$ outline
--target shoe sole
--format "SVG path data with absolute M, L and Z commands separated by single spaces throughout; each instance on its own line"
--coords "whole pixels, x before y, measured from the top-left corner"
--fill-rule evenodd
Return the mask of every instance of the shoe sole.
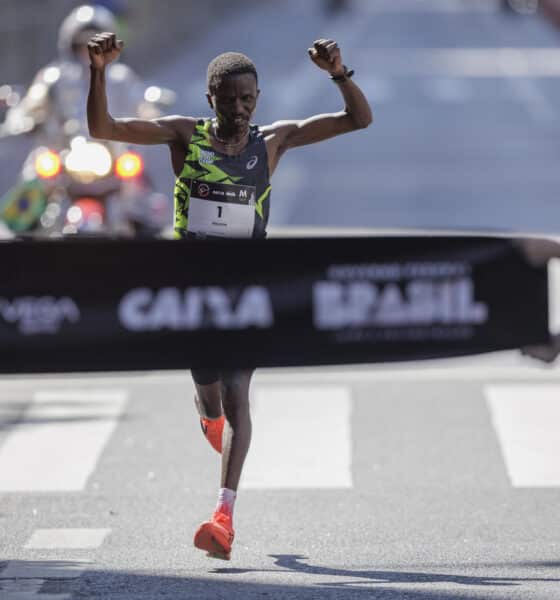
M 225 560 L 230 560 L 231 556 L 231 546 L 229 549 L 214 535 L 210 524 L 203 524 L 195 534 L 194 542 L 195 548 L 207 551 L 207 557 Z

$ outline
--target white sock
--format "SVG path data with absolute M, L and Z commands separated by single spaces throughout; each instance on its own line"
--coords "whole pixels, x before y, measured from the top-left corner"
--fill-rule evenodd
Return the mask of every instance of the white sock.
M 234 504 L 236 499 L 236 492 L 230 489 L 226 488 L 220 488 L 216 510 L 217 511 L 224 513 L 232 517 L 233 515 Z

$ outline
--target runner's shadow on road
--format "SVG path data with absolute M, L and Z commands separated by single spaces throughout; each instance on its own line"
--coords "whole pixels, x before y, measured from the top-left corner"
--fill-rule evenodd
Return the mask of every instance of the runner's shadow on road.
M 466 585 L 519 585 L 523 582 L 538 581 L 554 582 L 554 579 L 482 578 L 387 571 L 365 571 L 319 567 L 305 564 L 301 555 L 274 555 L 276 569 L 217 569 L 213 572 L 228 576 L 195 576 L 178 572 L 162 574 L 128 570 L 100 569 L 88 561 L 54 560 L 1 560 L 0 565 L 0 597 L 5 592 L 24 597 L 73 597 L 91 600 L 106 598 L 113 600 L 153 600 L 157 598 L 171 598 L 175 600 L 260 600 L 264 597 L 272 599 L 323 600 L 352 600 L 365 598 L 375 600 L 480 600 L 480 589 L 440 590 L 429 583 L 462 583 Z M 312 581 L 295 583 L 293 573 L 351 577 L 351 581 L 317 584 Z M 253 572 L 274 574 L 259 582 L 242 580 L 234 575 Z M 505 588 L 501 593 L 494 589 L 491 597 L 506 599 L 510 596 L 510 588 Z M 415 584 L 429 584 L 422 588 L 410 588 Z
M 560 582 L 560 578 L 548 578 L 473 576 L 435 573 L 431 572 L 417 572 L 390 570 L 358 570 L 319 566 L 304 562 L 308 557 L 295 554 L 286 555 L 269 555 L 274 561 L 274 565 L 285 571 L 325 577 L 335 577 L 354 578 L 354 581 L 338 581 L 320 583 L 321 586 L 342 588 L 368 582 L 378 584 L 451 584 L 467 586 L 496 586 L 501 587 L 518 586 L 524 583 L 537 582 L 547 583 Z M 214 573 L 244 574 L 253 571 L 262 572 L 267 570 L 255 569 L 226 569 L 213 569 Z M 451 595 L 444 597 L 455 598 L 460 597 Z M 269 570 L 278 572 L 278 568 Z

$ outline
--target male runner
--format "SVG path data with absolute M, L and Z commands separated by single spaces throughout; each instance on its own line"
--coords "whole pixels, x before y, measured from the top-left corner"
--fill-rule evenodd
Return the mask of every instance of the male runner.
M 112 32 L 93 36 L 89 44 L 91 78 L 88 102 L 88 121 L 92 137 L 138 144 L 167 144 L 171 151 L 171 162 L 176 175 L 174 232 L 176 238 L 219 237 L 265 237 L 270 205 L 270 178 L 283 154 L 289 149 L 318 142 L 368 126 L 372 121 L 372 113 L 366 98 L 351 78 L 352 74 L 343 64 L 340 50 L 335 41 L 320 39 L 307 51 L 315 65 L 328 73 L 344 99 L 345 109 L 337 113 L 317 115 L 304 120 L 281 121 L 262 127 L 250 124 L 259 96 L 257 71 L 251 60 L 239 53 L 226 53 L 215 58 L 208 67 L 208 102 L 215 115 L 213 119 L 201 119 L 185 116 L 172 116 L 153 120 L 115 119 L 109 115 L 105 87 L 105 67 L 119 56 L 123 45 Z M 249 389 L 252 371 L 192 370 L 197 394 L 195 400 L 204 434 L 215 449 L 222 454 L 221 488 L 216 509 L 210 520 L 201 525 L 195 534 L 194 545 L 214 557 L 229 559 L 234 535 L 232 520 L 234 503 L 243 465 L 251 440 L 251 423 L 249 409 Z

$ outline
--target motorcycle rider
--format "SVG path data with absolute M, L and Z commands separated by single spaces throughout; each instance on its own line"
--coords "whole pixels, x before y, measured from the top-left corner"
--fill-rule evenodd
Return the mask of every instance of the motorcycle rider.
M 28 91 L 20 103 L 8 111 L 3 128 L 6 134 L 13 135 L 30 132 L 37 134 L 39 142 L 56 146 L 64 142 L 65 136 L 87 132 L 85 108 L 89 83 L 89 70 L 87 43 L 92 35 L 116 27 L 116 21 L 113 14 L 103 6 L 83 5 L 73 10 L 63 21 L 58 33 L 58 58 L 45 66 L 37 73 Z M 145 87 L 132 69 L 119 61 L 112 65 L 107 74 L 108 93 L 115 104 L 115 110 L 124 115 L 131 113 L 141 115 L 149 105 L 144 100 Z
M 83 5 L 74 9 L 62 22 L 58 36 L 58 58 L 39 70 L 27 92 L 19 103 L 8 110 L 5 121 L 1 126 L 0 137 L 33 133 L 34 145 L 62 149 L 70 137 L 80 136 L 89 137 L 87 126 L 86 105 L 89 83 L 89 59 L 87 45 L 92 36 L 103 31 L 114 30 L 117 24 L 113 13 L 103 6 Z M 122 116 L 133 114 L 141 118 L 155 118 L 161 114 L 154 104 L 144 100 L 146 87 L 132 69 L 121 62 L 116 62 L 107 71 L 107 89 L 116 113 Z M 113 210 L 124 217 L 137 221 L 158 220 L 163 224 L 168 221 L 171 206 L 161 194 L 150 193 L 136 200 L 132 199 Z M 28 182 L 23 181 L 0 200 L 0 221 L 8 203 L 17 204 L 21 199 L 21 195 L 25 195 L 25 207 L 36 195 L 28 193 Z

